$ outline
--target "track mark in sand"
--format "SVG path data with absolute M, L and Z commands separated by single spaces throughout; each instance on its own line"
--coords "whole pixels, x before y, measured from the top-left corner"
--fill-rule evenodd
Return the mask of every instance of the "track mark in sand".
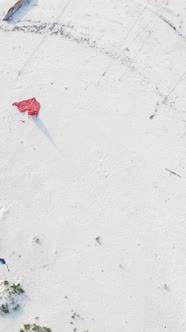
M 123 59 L 119 54 L 117 57 L 116 52 L 114 47 L 106 48 L 96 40 L 94 35 L 87 31 L 73 25 L 73 23 L 64 22 L 62 23 L 54 22 L 50 23 L 50 27 L 48 29 L 48 22 L 25 20 L 18 23 L 16 26 L 0 23 L 0 31 L 6 32 L 24 33 L 31 33 L 45 35 L 47 31 L 47 36 L 51 36 L 51 38 L 57 36 L 61 36 L 62 38 L 76 43 L 83 47 L 89 47 L 96 50 L 110 58 L 110 62 L 116 60 L 125 66 L 125 71 L 123 75 L 129 70 L 136 71 L 140 78 L 145 77 L 145 76 L 134 64 L 137 58 L 140 54 L 145 46 L 143 43 L 133 58 L 129 54 L 123 55 Z M 163 102 L 165 105 L 170 95 L 175 89 L 182 79 L 183 79 L 184 73 L 176 84 L 167 95 L 163 93 L 156 88 L 158 96 L 162 100 L 159 105 L 160 106 Z M 146 29 L 149 25 L 148 23 L 144 31 L 149 34 L 153 33 L 152 29 L 154 25 L 152 26 L 151 31 L 146 31 Z M 147 41 L 148 35 L 146 39 Z M 123 78 L 121 77 L 120 80 Z
M 169 21 L 161 15 L 158 16 L 167 24 L 175 31 L 177 31 L 176 27 Z
M 153 119 L 155 116 L 158 110 L 159 104 L 159 102 L 156 103 L 156 107 L 154 113 L 155 114 L 152 114 L 149 118 L 149 119 Z
M 120 82 L 123 78 L 126 72 L 130 69 L 137 58 L 138 56 L 141 52 L 143 48 L 143 46 L 141 46 L 134 57 L 130 63 L 129 67 L 126 69 L 124 73 L 120 76 L 119 80 Z
M 164 23 L 168 24 L 170 28 L 174 30 L 177 34 L 177 35 L 185 40 L 186 40 L 186 36 L 180 31 L 179 31 L 173 23 L 168 19 L 161 14 L 163 9 L 163 8 L 162 6 L 159 10 L 159 12 L 154 9 L 153 8 L 150 4 L 146 4 L 148 5 L 146 6 L 148 10 L 158 17 L 163 21 L 164 21 Z M 138 3 L 142 4 L 144 4 L 139 1 L 137 1 Z
M 182 176 L 173 171 L 169 170 L 171 169 L 165 168 L 165 170 L 166 170 L 172 174 L 178 177 L 182 178 Z
M 38 51 L 45 41 L 48 35 L 48 32 L 50 28 L 50 27 L 49 25 L 49 29 L 48 29 L 43 37 L 32 53 L 30 55 L 21 68 L 18 73 L 18 77 L 23 73 L 27 66 L 35 55 L 37 51 Z M 65 10 L 67 9 L 69 5 L 72 0 L 68 0 L 62 8 L 62 10 L 60 12 L 59 16 L 57 16 L 56 20 L 58 21 L 61 17 L 63 13 L 64 15 Z
M 164 104 L 165 105 L 167 105 L 169 100 L 170 95 L 175 91 L 177 87 L 182 81 L 183 80 L 186 73 L 186 70 L 180 77 L 177 81 L 175 85 L 173 87 L 164 97 L 162 93 L 161 95 L 157 89 L 155 90 L 157 90 L 160 97 L 161 97 L 161 101 L 159 102 L 157 102 L 156 107 L 154 113 L 155 114 L 153 114 L 148 118 L 152 120 L 155 116 L 158 111 L 159 107 L 160 107 Z M 185 122 L 184 120 L 181 121 Z
M 132 25 L 127 34 L 123 42 L 124 44 L 128 38 L 135 27 L 140 19 L 144 13 L 147 7 L 147 5 L 144 6 L 144 7 L 137 17 L 135 21 Z M 106 77 L 106 75 L 114 60 L 116 60 L 115 58 L 111 60 L 108 64 L 104 71 L 99 78 L 97 84 L 98 85 L 100 84 L 101 80 L 105 75 Z M 122 49 L 121 54 L 124 52 L 125 47 L 123 47 L 123 51 Z
M 121 81 L 125 75 L 126 72 L 131 68 L 133 64 L 136 60 L 139 55 L 143 49 L 145 45 L 144 41 L 143 43 L 136 53 L 129 65 L 129 66 L 121 76 L 120 75 L 119 81 Z M 153 31 L 153 29 L 155 25 L 155 22 L 152 26 L 151 30 L 148 31 L 148 34 L 146 40 L 149 38 Z M 153 22 L 155 20 L 154 18 Z M 146 33 L 146 30 L 145 31 Z
M 82 31 L 78 31 L 73 25 L 69 24 L 59 24 L 56 22 L 51 23 L 49 28 L 47 31 L 47 23 L 43 22 L 34 21 L 25 21 L 15 27 L 9 26 L 0 25 L 0 31 L 9 32 L 18 32 L 29 33 L 42 34 L 46 34 L 46 29 L 49 36 L 60 36 L 64 38 L 75 42 L 78 44 L 86 47 L 95 48 L 113 60 L 117 60 L 123 63 L 131 63 L 132 59 L 128 55 L 123 59 L 119 56 L 117 57 L 114 51 L 109 51 L 111 50 L 99 46 L 93 36 L 86 32 Z
M 169 97 L 175 90 L 180 83 L 183 79 L 186 73 L 186 72 L 185 70 L 174 86 L 165 97 L 163 101 L 163 102 L 165 105 Z
M 166 18 L 164 16 L 160 15 L 157 14 L 158 17 L 165 23 L 169 25 L 169 27 L 175 31 L 177 35 L 185 40 L 186 40 L 186 38 L 175 26 L 175 25 Z

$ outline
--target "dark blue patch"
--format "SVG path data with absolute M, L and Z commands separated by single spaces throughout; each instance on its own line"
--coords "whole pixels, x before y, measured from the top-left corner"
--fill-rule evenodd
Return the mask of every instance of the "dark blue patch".
M 1 258 L 0 259 L 0 263 L 2 264 L 6 264 L 6 263 L 5 259 Z

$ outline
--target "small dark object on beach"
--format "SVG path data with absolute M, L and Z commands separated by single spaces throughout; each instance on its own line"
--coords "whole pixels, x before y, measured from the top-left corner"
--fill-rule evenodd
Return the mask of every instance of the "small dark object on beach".
M 25 3 L 26 5 L 27 0 L 18 0 L 8 11 L 6 15 L 5 15 L 3 19 L 4 21 L 8 21 L 11 20 L 12 16 L 14 15 L 16 11 L 20 9 Z
M 98 245 L 101 245 L 102 244 L 102 240 L 100 236 L 97 236 L 95 239 Z
M 8 270 L 9 272 L 9 268 L 6 262 L 4 258 L 0 258 L 0 264 L 5 265 L 6 265 Z

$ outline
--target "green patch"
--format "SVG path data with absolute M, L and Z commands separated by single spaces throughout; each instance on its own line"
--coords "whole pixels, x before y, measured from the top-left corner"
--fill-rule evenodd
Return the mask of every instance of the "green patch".
M 3 283 L 5 286 L 10 284 L 9 283 L 7 280 L 6 280 L 4 280 Z
M 18 332 L 52 332 L 50 328 L 44 326 L 40 326 L 35 324 L 25 324 L 23 329 L 19 329 L 21 330 Z
M 14 311 L 17 311 L 20 307 L 20 300 L 22 300 L 21 294 L 25 293 L 24 292 L 24 291 L 20 284 L 14 284 L 16 283 L 11 284 L 6 280 L 4 280 L 0 282 L 0 292 L 1 296 L 0 297 L 0 313 L 1 315 L 5 315 L 10 313 Z
M 4 314 L 2 315 L 7 314 L 9 313 L 9 308 L 7 302 L 6 304 L 2 304 L 0 307 L 0 310 L 1 314 Z
M 24 291 L 20 285 L 20 284 L 15 285 L 17 284 L 14 284 L 10 285 L 11 292 L 12 290 L 14 294 L 20 294 L 24 293 Z

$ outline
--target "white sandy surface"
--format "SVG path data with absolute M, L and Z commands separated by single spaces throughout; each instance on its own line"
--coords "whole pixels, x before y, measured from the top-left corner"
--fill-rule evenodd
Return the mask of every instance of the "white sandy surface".
M 29 6 L 11 23 L 0 21 L 0 239 L 0 257 L 5 258 L 10 268 L 9 273 L 4 265 L 0 265 L 0 277 L 15 282 L 21 282 L 27 297 L 20 312 L 12 316 L 0 318 L 0 332 L 18 332 L 24 323 L 32 323 L 38 315 L 39 322 L 50 327 L 55 332 L 186 332 L 186 144 L 186 0 L 151 0 L 147 1 L 123 0 L 82 0 L 78 1 L 40 0 Z M 42 107 L 38 119 L 33 119 L 19 112 L 11 103 L 36 96 Z M 2 18 L 14 1 L 0 0 L 0 15 Z M 41 240 L 39 244 L 33 241 L 34 235 Z

